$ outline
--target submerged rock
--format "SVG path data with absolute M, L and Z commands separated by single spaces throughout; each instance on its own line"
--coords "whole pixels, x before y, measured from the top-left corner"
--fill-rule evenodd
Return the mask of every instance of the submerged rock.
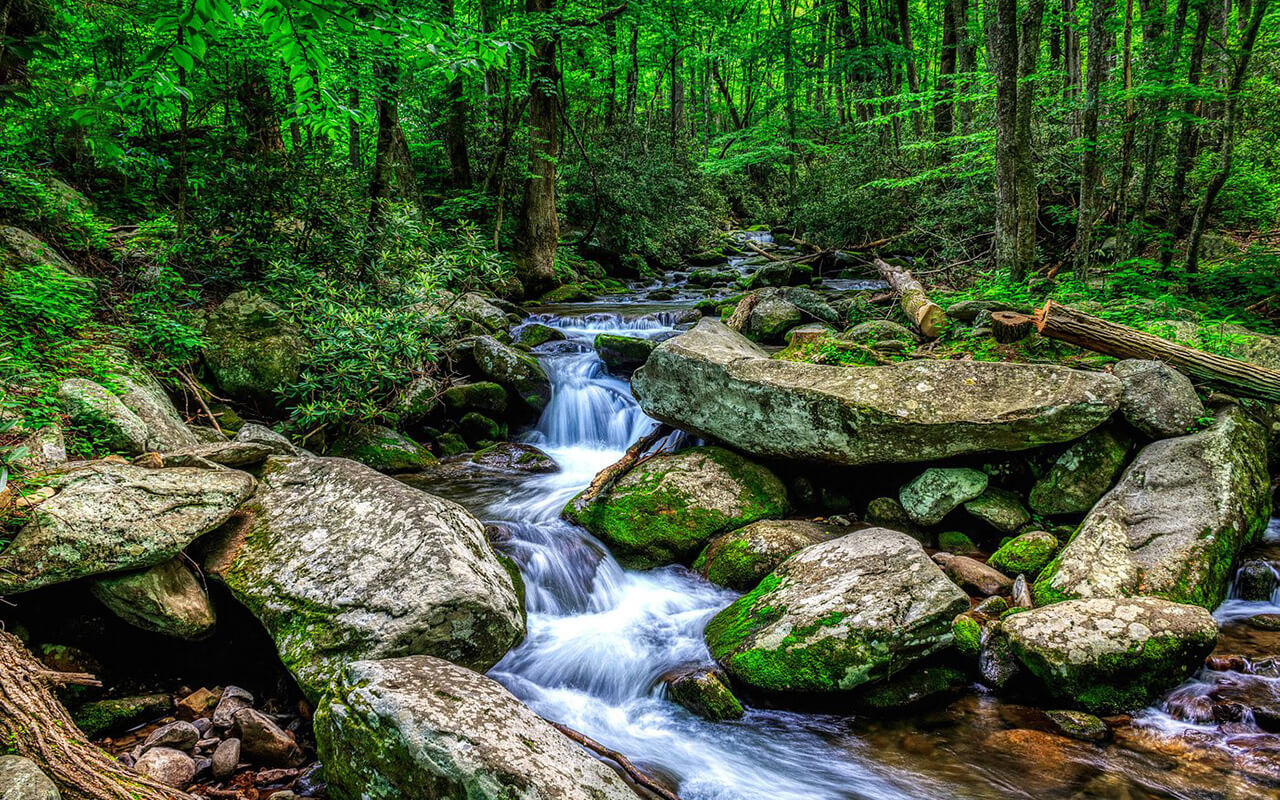
M 776 692 L 845 690 L 888 677 L 950 644 L 952 618 L 969 608 L 968 597 L 933 564 L 917 542 L 905 534 L 880 528 L 870 528 L 805 548 L 785 561 L 752 591 L 718 614 L 707 626 L 705 636 L 712 655 L 735 680 L 757 689 Z
M 912 520 L 921 525 L 930 526 L 940 523 L 947 514 L 964 503 L 981 495 L 987 488 L 988 476 L 981 471 L 965 468 L 930 468 L 902 488 L 899 495 L 900 502 Z
M 718 536 L 707 545 L 693 564 L 693 568 L 713 583 L 743 592 L 749 591 L 784 560 L 800 549 L 832 538 L 832 534 L 820 525 L 802 520 L 761 520 Z
M 555 460 L 538 448 L 526 444 L 502 442 L 477 452 L 471 457 L 471 462 L 486 469 L 517 473 L 553 473 L 561 470 Z
M 1223 600 L 1237 553 L 1265 530 L 1271 507 L 1270 483 L 1266 467 L 1266 439 L 1262 428 L 1237 407 L 1224 408 L 1211 428 L 1196 434 L 1154 442 L 1142 450 L 1117 485 L 1094 508 L 1075 535 L 1032 588 L 1039 606 L 1070 597 L 1113 597 L 1144 593 L 1215 609 Z
M 579 509 L 576 498 L 565 507 L 564 516 L 602 538 L 621 562 L 631 567 L 651 567 L 691 561 L 712 537 L 760 519 L 781 517 L 789 507 L 783 483 L 767 469 L 720 447 L 697 447 L 647 459 L 618 480 L 610 490 Z
M 511 576 L 487 543 L 481 524 L 460 506 L 418 490 L 349 460 L 325 458 L 296 459 L 273 457 L 264 468 L 261 488 L 246 508 L 251 515 L 238 530 L 223 531 L 206 558 L 206 571 L 224 582 L 269 630 L 285 665 L 313 699 L 345 662 L 360 658 L 429 653 L 480 669 L 491 667 L 523 635 L 523 615 Z
M 247 290 L 230 295 L 209 314 L 204 333 L 206 342 L 204 358 L 218 383 L 227 394 L 271 406 L 277 403 L 279 390 L 298 381 L 311 346 L 295 326 L 284 318 L 283 311 L 273 303 Z
M 1094 713 L 1113 713 L 1138 709 L 1181 681 L 1201 665 L 1217 639 L 1217 624 L 1204 608 L 1151 597 L 1073 600 L 1009 616 L 1001 623 L 1019 660 L 1039 679 L 1049 693 Z
M 636 794 L 615 772 L 560 733 L 492 679 L 439 659 L 420 656 L 376 661 L 351 663 L 317 710 L 315 725 L 318 751 L 333 795 L 339 798 L 526 798 L 530 800 L 635 800 Z
M 239 471 L 184 468 L 154 470 L 106 462 L 93 462 L 45 477 L 60 492 L 37 507 L 34 514 L 0 556 L 0 594 L 12 594 L 89 576 L 146 568 L 172 559 L 195 539 L 222 524 L 253 491 L 254 477 Z
M 850 465 L 931 461 L 960 454 L 1000 450 L 1022 450 L 1077 438 L 1103 423 L 1119 406 L 1120 381 L 1114 376 L 1046 365 L 929 360 L 878 367 L 847 368 L 769 359 L 764 351 L 719 322 L 704 318 L 693 330 L 662 343 L 633 377 L 633 388 L 643 410 L 662 421 L 756 455 Z
M 656 345 L 654 340 L 629 336 L 601 333 L 595 337 L 594 346 L 604 363 L 613 371 L 628 372 L 644 364 Z
M 13 755 L 2 755 L 0 759 L 0 797 L 4 800 L 60 800 L 60 794 L 56 786 L 33 761 L 21 756 Z
M 745 710 L 729 688 L 727 678 L 719 669 L 698 667 L 674 671 L 663 678 L 671 699 L 697 716 L 713 721 L 718 721 L 742 718 Z
M 1129 438 L 1109 428 L 1102 428 L 1074 443 L 1057 458 L 1049 469 L 1034 485 L 1029 496 L 1030 508 L 1041 514 L 1063 514 L 1088 512 L 1113 485 L 1123 469 L 1131 442 Z
M 1141 360 L 1123 360 L 1114 365 L 1112 371 L 1122 382 L 1121 411 L 1128 422 L 1150 438 L 1163 438 L 1185 434 L 1204 416 L 1205 410 L 1189 378 L 1159 361 Z
M 214 610 L 204 589 L 181 558 L 175 558 L 144 570 L 114 575 L 96 579 L 91 586 L 92 594 L 119 617 L 141 629 L 189 640 L 197 640 L 212 634 L 216 621 Z

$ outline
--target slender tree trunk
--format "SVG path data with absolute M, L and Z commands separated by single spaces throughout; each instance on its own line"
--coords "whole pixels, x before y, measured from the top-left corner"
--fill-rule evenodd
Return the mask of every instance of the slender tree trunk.
M 957 44 L 958 34 L 955 16 L 955 4 L 949 0 L 944 0 L 942 27 L 942 35 L 937 83 L 939 96 L 934 105 L 934 133 L 940 137 L 950 136 L 954 129 L 953 99 L 957 62 Z
M 1132 232 L 1129 228 L 1129 186 L 1132 176 L 1136 110 L 1133 95 L 1132 40 L 1134 0 L 1126 0 L 1126 7 L 1123 34 L 1123 55 L 1122 59 L 1123 83 L 1125 94 L 1125 112 L 1122 148 L 1121 170 L 1117 186 L 1117 195 L 1119 252 L 1125 253 L 1129 251 L 1128 243 Z
M 176 234 L 178 240 L 182 240 L 186 231 L 188 195 L 189 110 L 189 98 L 186 90 L 188 83 L 187 69 L 178 64 L 179 128 L 179 153 L 177 175 Z M 179 47 L 184 45 L 186 27 L 179 25 L 178 41 Z
M 376 88 L 375 105 L 378 127 L 374 167 L 370 187 L 370 228 L 375 231 L 380 229 L 390 203 L 397 200 L 406 201 L 416 205 L 419 199 L 415 177 L 406 140 L 400 125 L 398 108 L 399 88 L 399 65 L 394 51 L 386 50 L 376 62 L 373 69 Z
M 559 116 L 558 77 L 556 62 L 556 40 L 551 32 L 542 28 L 534 37 L 532 51 L 529 111 L 530 123 L 530 175 L 525 188 L 523 208 L 516 235 L 519 275 L 527 295 L 539 294 L 556 285 L 554 265 L 559 236 L 559 227 L 556 204 L 556 166 L 559 153 Z M 531 17 L 549 22 L 555 13 L 555 0 L 526 0 L 526 11 Z
M 784 109 L 787 123 L 788 175 L 789 203 L 793 210 L 796 197 L 798 173 L 796 104 L 795 100 L 796 86 L 793 33 L 794 21 L 794 0 L 781 0 L 781 12 L 783 16 L 784 96 Z
M 1114 10 L 1114 0 L 1094 0 L 1088 34 L 1088 64 L 1082 122 L 1083 148 L 1075 259 L 1075 271 L 1082 280 L 1088 275 L 1092 262 L 1094 230 L 1101 213 L 1100 191 L 1102 176 L 1102 164 L 1099 146 L 1100 92 L 1108 72 L 1107 35 L 1107 24 Z
M 969 28 L 969 16 L 970 0 L 950 0 L 953 10 L 956 33 L 957 55 L 957 86 L 960 93 L 965 94 L 971 90 L 977 59 L 977 43 Z M 973 114 L 973 103 L 967 100 L 961 100 L 956 107 L 962 133 L 970 133 Z
M 1032 270 L 1036 263 L 1036 236 L 1038 216 L 1038 183 L 1036 175 L 1033 138 L 1034 105 L 1036 89 L 1035 74 L 1040 49 L 1045 0 L 1029 0 L 1023 13 L 1018 42 L 1018 79 L 1015 114 L 1015 169 L 1017 212 L 1016 258 L 1021 276 Z
M 1168 209 L 1170 240 L 1160 254 L 1162 265 L 1167 270 L 1171 264 L 1177 242 L 1184 234 L 1186 230 L 1183 220 L 1183 210 L 1186 194 L 1186 181 L 1196 157 L 1196 118 L 1197 102 L 1192 96 L 1184 100 L 1183 109 L 1184 116 L 1179 137 Z M 1211 18 L 1210 10 L 1202 5 L 1198 11 L 1196 30 L 1193 37 L 1188 74 L 1188 84 L 1193 87 L 1200 86 L 1203 72 L 1203 60 Z
M 1160 54 L 1157 58 L 1157 79 L 1162 87 L 1166 88 L 1172 84 L 1173 70 L 1180 57 L 1188 7 L 1188 0 L 1178 0 L 1175 13 L 1173 29 L 1168 41 L 1164 41 L 1165 31 L 1163 16 L 1166 7 L 1162 0 L 1159 9 L 1159 22 L 1147 26 L 1144 12 L 1144 39 Z M 1134 220 L 1145 228 L 1159 155 L 1162 149 L 1167 127 L 1163 118 L 1169 103 L 1163 94 L 1153 103 L 1151 130 L 1144 148 L 1143 159 L 1143 173 Z M 1129 256 L 1137 255 L 1139 238 L 1134 237 Z
M 248 151 L 253 154 L 262 154 L 282 151 L 284 147 L 278 111 L 266 79 L 255 66 L 249 65 L 244 79 L 238 87 L 238 97 L 242 116 L 248 135 Z
M 456 190 L 469 190 L 473 183 L 467 142 L 468 110 L 465 94 L 465 87 L 461 74 L 451 75 L 444 89 L 444 118 L 442 128 L 444 143 L 450 167 L 451 186 Z M 454 0 L 439 0 L 440 17 L 445 26 L 454 26 Z
M 617 102 L 617 35 L 615 17 L 609 16 L 604 23 L 605 37 L 607 42 L 608 68 L 608 81 L 607 86 L 608 96 L 604 120 L 604 126 L 606 130 L 613 128 L 616 122 Z
M 360 150 L 360 127 L 358 119 L 358 113 L 360 108 L 359 75 L 359 62 L 355 46 L 350 44 L 347 52 L 350 71 L 349 78 L 351 82 L 348 97 L 348 103 L 351 114 L 348 121 L 348 160 L 352 170 L 358 170 L 362 162 Z
M 626 77 L 626 86 L 627 100 L 626 104 L 627 120 L 629 125 L 634 124 L 635 120 L 635 112 L 638 94 L 638 77 L 639 73 L 638 56 L 639 22 L 633 22 L 629 46 L 630 64 Z
M 897 16 L 900 30 L 901 42 L 906 54 L 906 73 L 908 89 L 913 94 L 919 94 L 921 87 L 910 19 L 910 5 L 909 0 L 897 0 Z M 922 122 L 921 115 L 916 111 L 911 116 L 914 134 L 918 139 L 922 134 Z
M 1082 80 L 1082 59 L 1079 32 L 1075 29 L 1077 4 L 1077 0 L 1063 0 L 1062 5 L 1063 31 L 1063 51 L 1065 71 L 1064 77 L 1063 98 L 1069 102 L 1075 102 L 1079 97 Z M 1080 137 L 1080 113 L 1072 112 L 1072 138 Z
M 1230 176 L 1233 164 L 1236 126 L 1238 122 L 1238 100 L 1246 77 L 1260 27 L 1268 4 L 1268 0 L 1254 0 L 1251 17 L 1241 39 L 1240 50 L 1235 60 L 1235 68 L 1225 102 L 1225 109 L 1222 152 L 1218 169 L 1210 180 L 1203 199 L 1196 212 L 1186 248 L 1185 269 L 1188 273 L 1195 273 L 1198 269 L 1200 243 L 1214 202 Z
M 1018 61 L 1017 0 L 989 0 L 987 17 L 989 61 L 995 76 L 996 90 L 996 173 L 997 195 L 993 251 L 996 268 L 1008 273 L 1013 280 L 1022 281 L 1026 277 L 1025 266 L 1018 258 L 1018 213 L 1016 168 L 1017 146 L 1016 122 Z

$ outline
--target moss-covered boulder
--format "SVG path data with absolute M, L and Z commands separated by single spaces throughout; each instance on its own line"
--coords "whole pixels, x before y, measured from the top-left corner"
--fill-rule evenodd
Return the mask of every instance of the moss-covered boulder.
M 507 429 L 505 425 L 485 415 L 472 411 L 463 415 L 458 422 L 458 431 L 469 444 L 477 448 L 483 448 L 493 445 L 506 437 Z
M 537 448 L 527 444 L 502 442 L 476 452 L 472 457 L 471 462 L 483 468 L 504 472 L 533 474 L 558 472 L 560 468 L 553 458 Z
M 970 536 L 960 531 L 943 531 L 937 535 L 937 544 L 939 550 L 957 555 L 972 555 L 980 552 L 980 548 L 975 544 Z
M 1011 576 L 1022 574 L 1027 575 L 1033 580 L 1052 559 L 1059 549 L 1059 540 L 1052 534 L 1045 531 L 1032 531 L 1008 540 L 987 559 L 989 565 Z
M 1120 381 L 1113 376 L 1050 365 L 947 360 L 924 360 L 884 366 L 850 368 L 777 360 L 726 325 L 705 317 L 692 330 L 661 343 L 631 381 L 637 398 L 646 413 L 672 425 L 758 456 L 850 465 L 927 462 L 969 453 L 1025 450 L 1080 437 L 1108 419 L 1119 406 Z
M 538 301 L 543 304 L 556 304 L 576 302 L 587 302 L 596 299 L 597 294 L 581 284 L 567 284 L 551 290 L 541 296 Z
M 0 225 L 0 267 L 27 265 L 37 265 L 47 267 L 68 276 L 82 277 L 82 273 L 51 246 L 35 236 L 21 229 L 10 226 Z
M 769 344 L 783 343 L 786 331 L 807 321 L 804 312 L 788 299 L 785 291 L 781 289 L 762 289 L 744 298 L 743 302 L 752 303 L 741 328 L 742 334 L 754 341 Z
M 245 509 L 249 513 L 240 527 L 220 531 L 207 549 L 204 571 L 219 580 L 259 619 L 273 638 L 282 661 L 309 697 L 316 700 L 344 663 L 361 658 L 426 654 L 440 656 L 475 669 L 488 669 L 522 637 L 525 622 L 512 577 L 486 541 L 482 525 L 458 505 L 410 487 L 353 461 L 333 458 L 272 458 L 264 465 L 260 489 Z
M 899 493 L 899 499 L 910 518 L 918 524 L 929 526 L 938 524 L 953 510 L 966 502 L 978 497 L 986 491 L 989 479 L 986 474 L 978 470 L 966 468 L 930 468 L 904 486 Z
M 256 481 L 247 472 L 191 468 L 155 469 L 105 462 L 89 462 L 44 477 L 59 492 L 41 504 L 0 555 L 0 594 L 14 594 L 85 577 L 146 568 L 173 559 L 198 537 L 221 525 L 252 492 Z
M 619 372 L 628 372 L 644 364 L 656 345 L 655 340 L 613 334 L 601 333 L 595 337 L 594 346 L 604 363 L 612 370 Z
M 749 591 L 788 557 L 804 547 L 831 539 L 833 535 L 823 526 L 803 520 L 761 520 L 718 536 L 705 547 L 693 564 L 693 568 L 713 583 L 743 592 Z
M 1124 467 L 1132 441 L 1129 437 L 1113 428 L 1108 427 L 1098 429 L 1074 443 L 1059 455 L 1047 472 L 1038 479 L 1032 488 L 1028 498 L 1031 509 L 1039 513 L 1051 515 L 1084 513 L 1091 509 L 1114 484 Z
M 164 388 L 145 367 L 130 353 L 120 348 L 110 347 L 100 351 L 101 355 L 111 363 L 111 382 L 115 393 L 124 405 L 146 425 L 148 430 L 148 450 L 164 452 L 199 444 L 200 440 L 186 424 Z
M 1159 361 L 1145 360 L 1124 360 L 1114 365 L 1112 371 L 1122 382 L 1121 410 L 1126 420 L 1144 434 L 1152 438 L 1163 438 L 1182 435 L 1190 431 L 1205 414 L 1205 409 L 1188 377 Z
M 970 683 L 969 675 L 963 670 L 947 664 L 930 663 L 925 665 L 916 665 L 882 682 L 868 686 L 855 695 L 855 705 L 865 712 L 899 712 L 939 701 L 941 697 L 961 690 Z
M 56 396 L 80 436 L 96 446 L 112 452 L 134 455 L 147 451 L 151 435 L 147 425 L 117 397 L 101 385 L 87 379 L 73 378 L 61 382 Z
M 216 621 L 214 609 L 203 587 L 180 557 L 143 570 L 117 574 L 95 579 L 90 586 L 93 595 L 120 618 L 139 628 L 185 640 L 197 640 L 207 637 L 213 632 Z
M 1022 528 L 1031 520 L 1031 516 L 1016 493 L 999 487 L 989 486 L 981 495 L 963 504 L 965 511 L 1003 533 L 1012 533 Z
M 1097 598 L 1070 601 L 1009 616 L 1002 623 L 1016 656 L 1052 696 L 1094 713 L 1114 713 L 1138 709 L 1178 684 L 1199 667 L 1217 639 L 1217 625 L 1206 609 L 1151 597 L 1135 598 Z
M 674 671 L 663 677 L 670 698 L 697 716 L 713 721 L 740 719 L 744 714 L 743 707 L 730 688 L 726 676 L 718 669 L 699 667 Z
M 112 698 L 88 702 L 78 706 L 70 714 L 79 729 L 91 738 L 123 732 L 140 724 L 171 714 L 173 710 L 173 700 L 169 694 L 147 694 Z
M 872 526 L 886 528 L 906 533 L 924 543 L 929 543 L 933 541 L 932 536 L 923 531 L 910 517 L 897 498 L 891 497 L 878 497 L 869 501 L 864 517 L 865 521 Z
M 502 414 L 507 410 L 508 402 L 507 391 L 499 384 L 489 381 L 455 384 L 443 391 L 442 398 L 447 407 L 459 413 L 474 411 L 486 414 Z
M 318 749 L 331 795 L 339 800 L 385 800 L 441 798 L 548 800 L 635 800 L 636 794 L 614 770 L 571 741 L 491 678 L 436 658 L 421 656 L 351 663 L 317 710 L 314 724 Z
M 1237 406 L 1221 410 L 1213 426 L 1199 433 L 1156 441 L 1140 451 L 1117 485 L 1092 509 L 1078 531 L 1034 584 L 1033 591 L 1038 606 L 1073 597 L 1113 597 L 1144 594 L 1215 609 L 1224 599 L 1236 555 L 1265 531 L 1272 506 L 1266 459 L 1266 435 L 1262 427 Z
M 642 568 L 690 562 L 713 537 L 761 519 L 780 518 L 788 509 L 787 493 L 781 481 L 767 469 L 721 447 L 697 447 L 647 459 L 618 480 L 609 491 L 581 507 L 577 497 L 566 506 L 563 516 L 591 531 L 609 544 L 615 556 L 625 565 Z
M 888 320 L 878 319 L 861 323 L 843 332 L 838 336 L 842 340 L 866 344 L 884 341 L 898 341 L 909 344 L 914 344 L 921 340 L 916 334 L 906 327 Z
M 550 382 L 537 359 L 529 354 L 501 342 L 488 334 L 463 340 L 455 347 L 453 354 L 461 366 L 488 380 L 501 385 L 509 390 L 534 410 L 541 411 L 549 402 L 551 394 Z
M 559 341 L 567 338 L 563 330 L 544 324 L 536 322 L 528 322 L 512 330 L 513 341 L 531 347 L 535 347 L 553 341 Z
M 311 346 L 295 326 L 287 320 L 279 306 L 246 290 L 231 295 L 209 314 L 206 322 L 204 359 L 225 394 L 270 406 L 276 405 L 280 388 L 298 382 Z
M 917 542 L 905 534 L 880 528 L 869 528 L 802 549 L 781 564 L 754 589 L 718 614 L 707 626 L 704 637 L 713 656 L 733 679 L 756 689 L 773 692 L 822 692 L 846 690 L 889 677 L 950 644 L 952 619 L 969 608 L 968 597 L 933 564 Z
M 363 424 L 350 426 L 338 436 L 328 448 L 327 455 L 352 459 L 381 472 L 392 473 L 422 470 L 435 463 L 436 459 L 428 449 L 404 434 L 382 425 Z

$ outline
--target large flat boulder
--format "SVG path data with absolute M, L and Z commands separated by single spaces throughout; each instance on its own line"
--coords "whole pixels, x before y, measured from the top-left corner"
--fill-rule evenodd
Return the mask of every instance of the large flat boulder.
M 460 506 L 408 486 L 360 464 L 345 459 L 270 457 L 263 469 L 261 488 L 246 506 L 247 518 L 237 529 L 221 531 L 205 559 L 206 572 L 220 580 L 256 615 L 273 637 L 283 662 L 313 699 L 344 664 L 354 660 L 424 654 L 442 657 L 478 669 L 488 669 L 523 635 L 524 619 L 512 576 L 487 543 L 482 525 Z
M 712 655 L 734 679 L 757 689 L 775 692 L 813 692 L 847 690 L 888 677 L 951 644 L 952 618 L 969 609 L 969 598 L 932 562 L 918 542 L 906 534 L 882 528 L 869 528 L 799 550 L 749 592 L 717 615 L 706 627 L 705 637 Z
M 705 318 L 691 331 L 662 343 L 633 377 L 633 390 L 646 413 L 668 423 L 756 455 L 851 465 L 929 461 L 967 453 L 1022 450 L 1078 438 L 1107 420 L 1119 406 L 1120 382 L 1114 376 L 1046 365 L 929 360 L 874 367 L 849 368 L 773 360 L 754 344 L 717 321 Z
M 1016 656 L 1053 696 L 1096 713 L 1114 713 L 1138 709 L 1182 681 L 1202 664 L 1217 638 L 1217 626 L 1209 612 L 1199 606 L 1180 604 L 1157 598 L 1102 598 L 1075 600 L 1012 615 L 1001 622 Z
M 413 657 L 352 663 L 316 712 L 315 727 L 318 750 L 330 791 L 336 800 L 392 800 L 396 798 L 471 798 L 478 800 L 635 800 L 637 794 L 611 769 L 579 747 L 490 678 L 434 657 Z
M 1157 596 L 1214 609 L 1223 601 L 1236 555 L 1264 531 L 1272 508 L 1266 461 L 1266 437 L 1262 427 L 1235 406 L 1221 411 L 1212 427 L 1194 434 L 1156 441 L 1142 450 L 1120 479 L 1086 517 L 1078 532 L 1036 582 L 1034 592 L 1038 606 L 1076 597 L 1118 597 L 1139 594 Z
M 610 545 L 616 558 L 630 567 L 645 568 L 692 561 L 713 537 L 761 519 L 781 517 L 788 509 L 786 490 L 781 481 L 767 469 L 721 447 L 695 447 L 647 459 L 625 474 L 608 490 L 583 506 L 577 497 L 564 508 L 564 517 L 588 529 Z
M 0 555 L 0 594 L 13 594 L 84 577 L 145 568 L 173 559 L 198 537 L 221 525 L 253 491 L 255 479 L 243 471 L 188 468 L 155 469 L 105 462 L 88 462 L 44 477 L 59 492 L 37 507 L 32 517 Z

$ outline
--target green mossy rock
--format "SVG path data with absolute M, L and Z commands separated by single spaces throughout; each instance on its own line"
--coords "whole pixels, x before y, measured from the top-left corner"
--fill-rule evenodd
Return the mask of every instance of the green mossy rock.
M 1156 441 L 1140 451 L 1117 485 L 1090 511 L 1077 532 L 1034 583 L 1033 594 L 1038 606 L 1073 597 L 1114 597 L 1144 594 L 1215 609 L 1224 599 L 1236 557 L 1243 548 L 1257 540 L 1270 521 L 1271 499 L 1265 430 L 1239 407 L 1231 406 L 1220 411 L 1212 427 L 1198 433 Z
M 1051 710 L 1046 712 L 1046 716 L 1056 729 L 1062 734 L 1078 740 L 1100 742 L 1109 738 L 1111 731 L 1107 724 L 1094 715 L 1074 710 Z
M 435 439 L 437 450 L 442 457 L 451 457 L 467 452 L 468 448 L 466 442 L 459 434 L 451 432 L 438 434 Z
M 367 424 L 351 426 L 330 445 L 327 455 L 352 459 L 381 472 L 390 473 L 417 471 L 428 467 L 437 461 L 428 449 L 404 434 L 381 425 Z
M 189 641 L 202 639 L 212 634 L 216 621 L 214 609 L 204 589 L 181 558 L 175 558 L 144 570 L 117 574 L 94 580 L 90 587 L 92 594 L 120 618 L 141 629 Z
M 959 690 L 969 684 L 969 678 L 963 670 L 947 665 L 931 664 L 926 666 L 915 666 L 883 682 L 869 686 L 858 693 L 855 701 L 858 707 L 869 712 L 886 712 L 901 711 L 918 707 L 943 695 Z
M 979 496 L 987 489 L 989 477 L 981 471 L 967 468 L 930 468 L 900 489 L 899 499 L 908 516 L 918 524 L 928 526 L 937 525 L 953 510 L 962 504 Z
M 1032 531 L 1016 537 L 1004 543 L 988 560 L 989 565 L 1012 577 L 1022 573 L 1032 581 L 1053 558 L 1059 548 L 1059 542 L 1053 534 L 1043 531 Z
M 787 492 L 781 481 L 765 468 L 721 447 L 708 446 L 688 449 L 648 459 L 619 479 L 605 496 L 595 498 L 583 508 L 578 508 L 576 498 L 565 507 L 564 516 L 603 539 L 622 563 L 635 569 L 690 562 L 713 537 L 760 519 L 779 518 L 788 510 Z
M 602 333 L 595 337 L 594 346 L 604 363 L 613 371 L 628 372 L 644 364 L 657 343 L 650 339 Z
M 955 647 L 961 654 L 977 658 L 982 648 L 982 626 L 980 622 L 967 612 L 958 616 L 953 620 L 952 627 L 953 638 Z
M 959 531 L 945 531 L 937 535 L 938 550 L 958 555 L 970 555 L 979 553 L 980 549 L 967 534 Z
M 1151 597 L 1077 599 L 1009 616 L 1002 623 L 1016 657 L 1042 684 L 1051 695 L 1093 713 L 1109 714 L 1136 710 L 1178 684 L 1199 667 L 1216 642 L 1218 628 L 1209 612 L 1203 608 Z
M 537 448 L 526 444 L 502 442 L 476 452 L 471 459 L 472 463 L 485 468 L 499 471 L 530 474 L 537 473 L 553 473 L 561 470 L 553 458 Z
M 928 462 L 963 454 L 1024 450 L 1076 439 L 1110 418 L 1119 405 L 1120 381 L 1113 376 L 1050 365 L 948 360 L 921 360 L 885 366 L 849 368 L 778 360 L 722 323 L 705 317 L 690 331 L 661 343 L 631 381 L 636 397 L 646 413 L 673 426 L 762 457 L 848 465 Z
M 442 399 L 450 409 L 461 412 L 475 411 L 484 414 L 502 414 L 508 409 L 508 392 L 499 384 L 487 381 L 473 383 L 455 384 L 443 392 Z
M 842 340 L 865 344 L 886 341 L 897 341 L 913 345 L 920 340 L 918 336 L 906 327 L 888 320 L 871 320 L 855 326 L 841 333 L 838 337 Z
M 251 292 L 241 291 L 231 295 L 209 314 L 205 328 L 205 360 L 222 390 L 229 395 L 273 407 L 277 404 L 279 389 L 298 382 L 311 347 L 295 326 L 288 322 L 278 306 Z
M 359 658 L 424 654 L 440 656 L 475 669 L 489 669 L 523 636 L 524 618 L 511 576 L 488 544 L 481 523 L 459 505 L 420 491 L 351 460 L 332 458 L 270 458 L 262 469 L 261 486 L 247 506 L 244 525 L 224 528 L 206 547 L 204 572 L 223 582 L 271 634 L 281 659 L 308 697 L 316 701 L 344 665 Z
M 168 694 L 152 694 L 100 700 L 82 704 L 72 712 L 73 721 L 90 739 L 121 732 L 140 724 L 172 713 L 173 701 Z
M 693 568 L 713 583 L 742 592 L 750 591 L 785 559 L 800 549 L 833 538 L 828 530 L 814 523 L 801 520 L 761 520 L 718 536 L 709 543 L 693 564 Z
M 1132 441 L 1126 436 L 1109 427 L 1099 429 L 1071 445 L 1056 459 L 1050 468 L 1034 485 L 1029 496 L 1030 507 L 1038 513 L 1050 515 L 1083 513 L 1089 511 L 1114 484 L 1123 469 Z
M 479 448 L 486 447 L 506 438 L 506 426 L 486 416 L 476 412 L 468 412 L 461 417 L 458 423 L 459 431 L 465 440 L 473 446 Z
M 716 669 L 699 668 L 666 677 L 667 690 L 672 700 L 699 717 L 713 721 L 740 719 L 744 714 L 743 707 L 730 688 L 723 673 Z
M 770 344 L 778 344 L 784 342 L 784 335 L 788 330 L 805 322 L 805 316 L 801 309 L 788 300 L 784 289 L 764 289 L 756 292 L 757 298 L 742 327 L 742 333 L 753 341 Z
M 567 338 L 565 333 L 560 329 L 540 323 L 529 322 L 513 330 L 513 337 L 516 342 L 531 347 L 535 347 L 553 341 L 559 341 Z
M 539 302 L 543 304 L 555 304 L 590 301 L 596 299 L 596 294 L 580 284 L 566 284 L 546 293 L 539 298 Z
M 1031 520 L 1031 515 L 1023 505 L 1020 497 L 1014 492 L 997 487 L 989 486 L 982 494 L 964 504 L 965 511 L 1003 533 L 1012 533 L 1022 528 Z
M 635 800 L 636 794 L 616 772 L 569 739 L 490 678 L 440 659 L 418 656 L 351 663 L 326 694 L 315 715 L 317 749 L 334 800 L 426 800 L 430 798 L 468 798 L 472 800 Z
M 969 608 L 969 598 L 934 565 L 917 542 L 905 534 L 881 528 L 869 528 L 802 549 L 781 564 L 754 589 L 718 614 L 707 626 L 704 637 L 713 656 L 735 681 L 767 692 L 826 692 L 847 690 L 888 677 L 950 645 L 952 619 Z
M 864 518 L 869 525 L 886 528 L 908 534 L 927 545 L 932 542 L 932 536 L 923 531 L 909 516 L 896 497 L 879 497 L 871 500 L 868 505 Z
M 150 435 L 147 425 L 118 398 L 102 386 L 87 379 L 73 378 L 62 382 L 57 393 L 58 400 L 81 437 L 113 453 L 136 455 L 147 451 Z
M 107 462 L 92 462 L 46 476 L 45 480 L 60 491 L 40 505 L 0 555 L 0 594 L 14 594 L 82 578 L 150 567 L 173 559 L 197 538 L 223 524 L 254 491 L 255 479 L 242 471 L 193 468 L 151 469 Z
M 551 392 L 550 382 L 537 359 L 531 355 L 501 342 L 491 336 L 486 335 L 469 338 L 459 343 L 453 352 L 464 368 L 473 369 L 476 374 L 505 387 L 534 410 L 541 411 L 550 400 Z

